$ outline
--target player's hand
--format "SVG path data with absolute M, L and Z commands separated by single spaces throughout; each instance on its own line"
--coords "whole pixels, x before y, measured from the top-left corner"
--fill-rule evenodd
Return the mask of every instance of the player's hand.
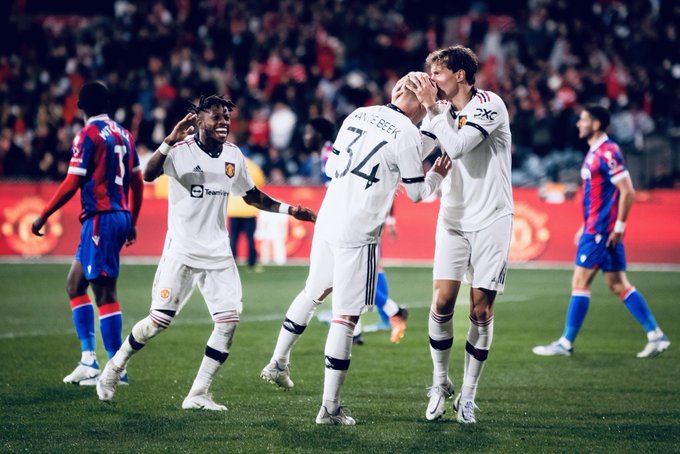
M 436 159 L 433 165 L 431 170 L 439 174 L 443 177 L 447 175 L 452 166 L 452 162 L 450 158 L 447 154 L 443 154 L 443 155 Z
M 31 226 L 31 230 L 33 234 L 40 237 L 44 235 L 43 233 L 40 233 L 40 231 L 46 222 L 46 220 L 42 216 L 38 216 L 33 222 Z
M 621 241 L 622 237 L 622 233 L 612 232 L 609 236 L 606 243 L 606 247 L 608 248 L 612 248 L 616 247 L 619 242 Z
M 300 205 L 295 206 L 291 206 L 289 213 L 292 216 L 296 219 L 303 221 L 315 223 L 317 216 L 315 212 L 307 208 Z
M 580 239 L 583 233 L 583 227 L 580 227 L 575 234 L 574 237 L 573 242 L 574 240 L 574 244 L 578 246 Z
M 177 123 L 169 135 L 163 140 L 170 145 L 173 145 L 178 142 L 183 140 L 190 134 L 195 130 L 193 124 L 198 116 L 194 113 L 188 113 L 184 118 Z
M 126 240 L 125 246 L 128 247 L 132 245 L 136 242 L 137 236 L 137 234 L 136 227 L 132 226 Z
M 398 238 L 398 232 L 395 224 L 387 224 L 387 230 L 388 238 L 392 240 L 392 241 L 396 241 Z
M 437 86 L 426 73 L 418 72 L 416 73 L 410 73 L 408 77 L 407 86 L 410 89 L 414 92 L 419 102 L 427 109 L 429 109 L 435 105 L 437 101 Z

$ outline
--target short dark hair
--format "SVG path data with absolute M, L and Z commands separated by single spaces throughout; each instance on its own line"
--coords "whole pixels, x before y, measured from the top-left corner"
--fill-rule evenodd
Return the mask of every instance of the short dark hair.
M 333 140 L 335 133 L 335 125 L 330 121 L 325 118 L 321 117 L 315 117 L 309 121 L 309 125 L 316 131 L 318 132 L 325 141 L 329 141 Z
M 204 96 L 202 94 L 197 105 L 190 102 L 190 106 L 187 111 L 198 115 L 201 112 L 207 112 L 214 106 L 226 107 L 229 113 L 235 108 L 235 104 L 231 100 L 227 99 L 220 95 L 216 95 Z
M 104 113 L 108 110 L 109 104 L 109 91 L 106 85 L 100 81 L 92 81 L 84 84 L 80 90 L 78 102 L 78 107 L 84 111 L 88 115 L 95 115 Z
M 478 59 L 475 53 L 469 48 L 459 45 L 449 47 L 437 50 L 429 54 L 426 61 L 428 67 L 434 64 L 442 65 L 454 72 L 463 69 L 465 72 L 466 81 L 472 86 L 475 82 L 475 75 L 478 70 Z
M 610 123 L 610 114 L 607 108 L 597 104 L 586 104 L 583 108 L 592 118 L 600 122 L 600 126 L 599 130 L 603 132 L 606 131 Z

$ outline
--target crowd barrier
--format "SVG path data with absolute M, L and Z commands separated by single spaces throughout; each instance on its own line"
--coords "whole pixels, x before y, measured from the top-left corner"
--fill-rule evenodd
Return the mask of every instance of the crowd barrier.
M 49 219 L 43 238 L 31 235 L 31 223 L 57 189 L 57 183 L 0 183 L 0 257 L 73 256 L 79 240 L 80 226 L 78 219 L 80 204 L 78 195 Z M 537 190 L 516 188 L 514 192 L 515 210 L 514 225 L 510 256 L 511 262 L 530 262 L 571 263 L 575 254 L 574 235 L 581 223 L 581 209 L 580 194 L 562 203 L 548 203 L 540 198 Z M 626 230 L 625 242 L 629 263 L 680 265 L 680 191 L 658 190 L 647 192 L 638 192 Z M 403 193 L 395 198 L 396 237 L 385 236 L 383 243 L 383 258 L 407 262 L 427 262 L 432 260 L 435 244 L 434 235 L 439 204 L 437 199 L 414 204 Z M 167 201 L 164 181 L 146 187 L 143 207 L 138 226 L 138 239 L 136 244 L 123 250 L 123 256 L 159 256 L 162 251 L 167 223 Z M 284 241 L 286 258 L 308 259 L 313 232 L 313 225 L 289 218 L 278 241 Z M 272 187 L 262 188 L 270 195 L 292 204 L 301 204 L 314 209 L 319 208 L 325 192 L 323 187 Z M 270 240 L 271 236 L 259 235 Z

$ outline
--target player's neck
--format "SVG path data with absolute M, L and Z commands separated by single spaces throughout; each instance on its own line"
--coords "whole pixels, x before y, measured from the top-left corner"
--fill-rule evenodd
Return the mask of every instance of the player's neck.
M 593 145 L 604 137 L 606 133 L 602 131 L 595 131 L 588 140 L 587 142 L 590 147 L 594 146 Z
M 200 149 L 210 156 L 213 157 L 217 157 L 221 154 L 222 150 L 222 143 L 218 141 L 212 140 L 209 136 L 205 135 L 201 135 L 199 131 L 199 133 L 195 135 L 195 140 Z
M 474 94 L 475 89 L 473 85 L 461 84 L 458 92 L 450 101 L 455 111 L 459 111 L 463 109 L 471 99 Z

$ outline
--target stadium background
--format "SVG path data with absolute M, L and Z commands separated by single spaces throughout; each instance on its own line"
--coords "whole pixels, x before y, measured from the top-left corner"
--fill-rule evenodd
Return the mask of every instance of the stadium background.
M 508 105 L 513 133 L 513 183 L 517 189 L 518 209 L 513 260 L 570 261 L 572 232 L 578 227 L 578 171 L 586 146 L 577 137 L 574 125 L 580 104 L 595 101 L 609 106 L 613 114 L 611 133 L 623 149 L 639 194 L 627 237 L 632 262 L 680 263 L 680 234 L 671 228 L 680 207 L 677 192 L 653 190 L 678 186 L 680 145 L 680 4 L 667 0 L 569 2 L 561 0 L 433 2 L 426 7 L 412 0 L 370 2 L 321 0 L 308 2 L 282 1 L 245 2 L 176 0 L 132 2 L 121 0 L 102 2 L 20 0 L 2 3 L 0 27 L 9 39 L 0 40 L 0 196 L 1 256 L 69 255 L 78 228 L 72 206 L 51 221 L 50 235 L 42 241 L 29 235 L 27 224 L 54 189 L 48 182 L 62 180 L 68 164 L 71 140 L 83 123 L 75 104 L 81 83 L 94 78 L 106 81 L 113 91 L 112 116 L 134 133 L 143 163 L 185 111 L 188 99 L 217 91 L 237 101 L 230 139 L 266 171 L 269 192 L 300 195 L 318 207 L 322 179 L 318 154 L 305 151 L 300 139 L 306 120 L 319 114 L 337 123 L 356 106 L 386 102 L 395 80 L 408 70 L 420 70 L 428 51 L 454 42 L 471 46 L 481 57 L 477 85 L 498 92 Z M 397 242 L 385 242 L 386 258 L 426 261 L 433 246 L 428 240 L 434 209 L 410 207 L 398 199 L 397 217 L 401 234 Z M 157 231 L 162 228 L 163 190 L 147 187 L 139 245 L 124 253 L 144 256 L 160 254 Z M 293 224 L 290 228 L 288 252 L 298 259 L 306 254 L 310 233 Z
M 310 452 L 677 452 L 680 445 L 680 396 L 677 391 L 680 357 L 674 346 L 658 360 L 640 361 L 633 356 L 644 345 L 644 334 L 599 278 L 593 285 L 593 301 L 574 356 L 566 360 L 537 358 L 530 348 L 555 338 L 563 324 L 571 271 L 551 268 L 555 261 L 568 269 L 573 253 L 572 236 L 579 223 L 578 169 L 587 146 L 576 139 L 574 124 L 579 105 L 592 100 L 608 104 L 614 113 L 612 132 L 623 148 L 639 193 L 626 239 L 634 269 L 628 274 L 647 299 L 672 342 L 680 338 L 678 204 L 678 127 L 680 123 L 680 3 L 672 0 L 616 0 L 360 1 L 356 0 L 262 1 L 195 0 L 133 1 L 0 0 L 0 390 L 0 452 L 14 452 Z M 477 85 L 499 92 L 512 115 L 516 215 L 513 253 L 516 261 L 529 261 L 529 270 L 515 264 L 497 308 L 493 357 L 485 369 L 479 397 L 479 424 L 474 429 L 453 423 L 450 411 L 438 425 L 422 418 L 432 371 L 426 339 L 436 202 L 416 205 L 397 197 L 398 238 L 384 240 L 386 257 L 421 265 L 387 267 L 392 297 L 412 310 L 407 335 L 398 346 L 381 333 L 366 334 L 366 345 L 355 349 L 343 399 L 360 423 L 348 431 L 313 424 L 323 383 L 322 351 L 327 328 L 313 321 L 296 347 L 293 368 L 296 390 L 279 394 L 257 378 L 268 359 L 285 311 L 307 275 L 305 266 L 265 267 L 263 274 L 242 270 L 244 313 L 228 362 L 211 389 L 230 410 L 221 415 L 180 411 L 179 404 L 190 385 L 212 324 L 199 294 L 192 298 L 170 331 L 148 347 L 130 367 L 131 386 L 121 389 L 113 405 L 103 405 L 89 388 L 63 385 L 61 378 L 72 367 L 79 348 L 63 286 L 79 233 L 77 199 L 52 217 L 42 241 L 30 235 L 30 224 L 65 174 L 73 135 L 83 124 L 75 106 L 79 86 L 90 77 L 103 79 L 115 90 L 112 116 L 135 133 L 144 160 L 186 108 L 185 99 L 214 91 L 236 100 L 232 139 L 266 170 L 269 193 L 318 204 L 322 193 L 317 156 L 304 152 L 299 135 L 308 118 L 320 114 L 338 123 L 355 106 L 384 102 L 398 74 L 421 67 L 429 50 L 454 43 L 469 44 L 483 59 Z M 130 263 L 150 254 L 155 265 L 165 231 L 167 201 L 162 181 L 146 190 L 138 243 L 123 253 L 134 255 L 122 268 L 118 294 L 124 310 L 124 332 L 147 313 L 155 266 Z M 454 317 L 456 334 L 451 375 L 459 384 L 467 318 L 464 295 Z M 289 250 L 303 259 L 310 230 L 291 224 Z M 641 271 L 639 264 L 652 264 L 653 271 Z M 536 261 L 552 269 L 536 269 Z

